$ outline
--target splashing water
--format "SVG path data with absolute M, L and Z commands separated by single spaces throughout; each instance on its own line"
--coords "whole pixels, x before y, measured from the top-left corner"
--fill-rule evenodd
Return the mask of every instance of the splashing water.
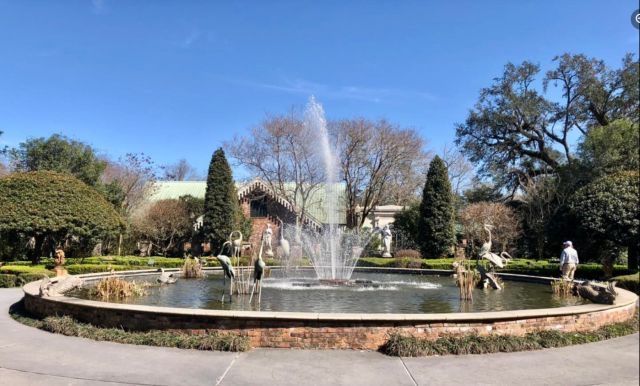
M 323 206 L 326 217 L 325 229 L 320 233 L 305 231 L 302 234 L 303 250 L 311 258 L 313 266 L 319 279 L 324 280 L 335 280 L 340 281 L 349 280 L 365 245 L 370 241 L 371 235 L 356 231 L 348 231 L 341 228 L 339 222 L 339 215 L 340 211 L 337 184 L 337 166 L 336 158 L 331 149 L 325 116 L 323 108 L 312 95 L 307 105 L 304 116 L 304 123 L 307 129 L 316 136 L 319 142 L 320 152 L 325 171 L 324 197 Z

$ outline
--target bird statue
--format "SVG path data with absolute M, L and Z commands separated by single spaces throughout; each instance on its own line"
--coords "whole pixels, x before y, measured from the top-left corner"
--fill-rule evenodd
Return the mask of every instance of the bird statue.
M 250 304 L 252 299 L 254 292 L 257 286 L 258 296 L 258 304 L 261 300 L 261 282 L 266 264 L 265 265 L 264 259 L 263 261 L 260 255 L 256 260 L 254 264 L 254 281 L 249 301 Z
M 492 235 L 491 230 L 494 226 L 490 224 L 484 224 L 484 229 L 488 234 L 488 241 L 484 243 L 483 244 L 479 252 L 479 256 L 482 256 L 491 251 L 492 243 Z
M 235 272 L 232 265 L 231 259 L 227 256 L 223 254 L 226 245 L 230 245 L 231 243 L 230 241 L 226 241 L 222 246 L 220 253 L 215 257 L 220 264 L 223 270 L 223 287 L 222 302 L 224 302 L 225 291 L 226 285 L 226 278 L 229 277 L 230 279 L 230 299 L 232 299 L 233 287 L 233 280 L 235 277 Z
M 164 271 L 164 268 L 161 268 L 157 271 L 161 272 L 160 276 L 157 278 L 157 282 L 161 284 L 172 284 L 176 282 L 177 280 L 173 273 L 169 273 Z
M 261 247 L 257 258 L 254 264 L 254 280 L 249 301 L 250 304 L 254 293 L 257 286 L 258 294 L 258 304 L 261 300 L 261 282 L 264 272 L 266 265 L 263 259 L 262 260 L 262 255 L 264 240 L 262 240 Z
M 240 261 L 242 245 L 243 237 L 242 233 L 239 231 L 234 231 L 229 234 L 229 239 L 231 246 L 231 256 L 232 258 L 236 258 L 238 267 L 240 265 Z M 234 239 L 234 235 L 235 235 L 239 236 Z
M 277 218 L 280 223 L 280 234 L 279 243 L 282 251 L 282 255 L 284 255 L 280 258 L 285 261 L 285 262 L 288 267 L 289 262 L 290 252 L 290 246 L 289 241 L 284 238 L 284 225 L 283 221 L 279 218 Z

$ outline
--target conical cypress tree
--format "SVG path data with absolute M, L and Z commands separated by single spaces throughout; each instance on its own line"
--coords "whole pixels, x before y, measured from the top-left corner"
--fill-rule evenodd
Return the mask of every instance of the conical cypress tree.
M 426 258 L 431 257 L 437 258 L 447 255 L 455 243 L 454 200 L 446 166 L 442 159 L 437 156 L 431 162 L 429 168 L 423 192 L 422 201 L 420 207 L 419 230 L 419 241 L 421 248 L 422 256 Z
M 203 231 L 204 238 L 210 242 L 213 253 L 218 253 L 222 245 L 228 238 L 230 233 L 238 226 L 240 210 L 236 191 L 230 167 L 227 161 L 223 149 L 219 148 L 213 154 L 208 172 L 204 206 Z

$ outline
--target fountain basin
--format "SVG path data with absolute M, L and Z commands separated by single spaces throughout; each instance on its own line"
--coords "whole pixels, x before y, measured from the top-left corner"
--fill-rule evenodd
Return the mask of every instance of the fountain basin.
M 112 303 L 82 299 L 65 296 L 54 298 L 42 298 L 38 296 L 39 282 L 32 282 L 24 286 L 26 309 L 39 316 L 58 315 L 69 315 L 80 321 L 106 327 L 121 327 L 134 330 L 163 329 L 202 330 L 229 332 L 249 336 L 253 347 L 378 349 L 386 340 L 388 334 L 395 330 L 408 334 L 435 339 L 442 336 L 473 334 L 482 335 L 521 335 L 539 330 L 582 331 L 595 330 L 607 324 L 625 321 L 634 316 L 638 297 L 629 291 L 618 289 L 619 295 L 614 305 L 583 304 L 574 306 L 510 311 L 443 313 L 344 313 L 249 311 L 195 309 Z M 520 280 L 538 282 L 548 285 L 550 278 L 519 275 L 502 275 L 504 280 Z M 129 277 L 142 277 L 157 274 L 156 270 L 122 272 L 118 275 Z M 97 280 L 110 274 L 80 275 L 86 280 Z M 429 270 L 412 270 L 390 269 L 385 272 L 419 272 L 427 275 Z

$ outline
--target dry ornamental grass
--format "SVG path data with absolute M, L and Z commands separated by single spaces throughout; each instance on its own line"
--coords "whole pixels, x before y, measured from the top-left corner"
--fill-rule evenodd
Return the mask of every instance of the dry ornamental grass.
M 123 299 L 135 296 L 141 296 L 146 294 L 146 289 L 151 285 L 148 283 L 137 283 L 134 281 L 128 281 L 115 276 L 111 276 L 101 280 L 91 291 L 91 295 L 102 300 L 119 299 Z

